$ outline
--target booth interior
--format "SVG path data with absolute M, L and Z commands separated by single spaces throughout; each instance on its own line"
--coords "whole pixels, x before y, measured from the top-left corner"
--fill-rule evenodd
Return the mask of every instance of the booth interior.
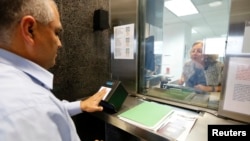
M 150 130 L 139 127 L 121 120 L 118 116 L 122 113 L 132 108 L 143 101 L 152 101 L 161 104 L 171 106 L 178 111 L 182 111 L 196 115 L 197 120 L 183 140 L 207 140 L 207 124 L 250 124 L 249 100 L 250 92 L 249 66 L 250 68 L 250 44 L 248 40 L 250 37 L 250 13 L 249 15 L 250 4 L 248 0 L 222 0 L 218 1 L 212 0 L 205 1 L 201 0 L 189 0 L 193 5 L 194 11 L 190 13 L 188 11 L 182 12 L 187 8 L 178 6 L 187 5 L 182 3 L 175 7 L 171 7 L 173 0 L 145 0 L 129 1 L 119 6 L 120 0 L 111 0 L 111 27 L 117 29 L 112 32 L 111 45 L 111 67 L 112 79 L 121 81 L 129 93 L 126 100 L 120 110 L 114 114 L 98 113 L 93 115 L 101 120 L 105 121 L 106 138 L 109 140 L 121 138 L 135 140 L 174 140 L 179 137 L 172 138 Z M 117 30 L 122 31 L 126 27 L 130 27 L 132 33 L 128 35 L 124 30 L 124 36 L 119 36 L 123 33 L 117 34 Z M 126 5 L 131 13 L 124 13 Z M 181 10 L 176 13 L 175 8 Z M 124 45 L 124 50 L 119 45 Z M 124 37 L 124 44 L 122 42 Z M 116 133 L 112 135 L 109 133 Z
M 183 12 L 179 11 L 175 12 L 176 7 L 171 7 L 171 1 L 167 1 L 162 0 L 155 2 L 149 0 L 145 2 L 146 6 L 144 10 L 146 14 L 143 20 L 144 25 L 143 28 L 144 32 L 141 34 L 144 38 L 140 42 L 140 52 L 144 52 L 141 54 L 137 54 L 144 59 L 139 60 L 140 64 L 145 64 L 139 71 L 140 83 L 139 93 L 143 95 L 183 104 L 192 105 L 207 109 L 218 110 L 219 102 L 221 92 L 223 77 L 224 59 L 226 55 L 227 35 L 229 30 L 231 1 L 227 0 L 220 1 L 218 5 L 213 1 L 202 2 L 198 0 L 191 1 L 195 8 L 194 13 Z M 158 17 L 151 16 L 158 13 Z M 210 6 L 214 4 L 217 6 Z

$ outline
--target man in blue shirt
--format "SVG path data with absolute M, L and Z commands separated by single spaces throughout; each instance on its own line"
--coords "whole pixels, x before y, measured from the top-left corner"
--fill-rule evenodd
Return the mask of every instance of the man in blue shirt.
M 78 114 L 84 111 L 91 112 L 102 111 L 103 107 L 99 106 L 99 103 L 106 93 L 105 89 L 93 95 L 86 100 L 73 102 L 61 101 L 54 96 L 51 91 L 53 84 L 53 75 L 47 69 L 51 68 L 55 63 L 58 49 L 62 46 L 58 35 L 62 29 L 62 27 L 57 7 L 53 0 L 1 0 L 0 5 L 0 89 L 0 141 L 80 141 L 73 122 L 71 116 Z

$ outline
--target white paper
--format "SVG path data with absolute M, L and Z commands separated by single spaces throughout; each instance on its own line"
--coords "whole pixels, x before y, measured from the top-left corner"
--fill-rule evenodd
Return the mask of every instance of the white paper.
M 250 115 L 250 109 L 249 111 L 250 103 L 250 58 L 238 57 L 231 57 L 229 60 L 228 72 L 225 90 L 225 96 L 223 108 L 225 110 L 239 113 L 243 114 Z
M 114 59 L 134 59 L 133 50 L 134 52 L 134 24 L 130 24 L 126 25 L 118 26 L 114 27 Z
M 166 136 L 171 137 L 176 140 L 179 141 L 185 141 L 187 137 L 195 123 L 197 119 L 197 116 L 186 114 L 188 113 L 184 113 L 175 111 L 171 116 L 165 123 L 157 132 Z

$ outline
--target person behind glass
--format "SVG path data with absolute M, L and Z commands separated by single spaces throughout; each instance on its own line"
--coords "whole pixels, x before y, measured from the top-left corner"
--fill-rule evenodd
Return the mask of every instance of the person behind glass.
M 203 43 L 200 41 L 198 41 L 193 44 L 191 49 L 190 52 L 190 56 L 191 60 L 185 63 L 183 69 L 182 75 L 178 82 L 179 85 L 183 85 L 187 87 L 195 88 L 195 86 L 200 84 L 201 85 L 205 86 L 206 84 L 206 79 L 205 74 L 203 68 L 203 52 L 202 54 Z
M 218 59 L 218 55 L 216 54 L 211 54 L 207 55 L 204 55 L 204 73 L 205 71 L 206 81 L 207 85 L 199 85 L 195 86 L 195 88 L 201 90 L 209 92 L 220 92 L 221 90 L 222 75 L 223 71 L 223 63 L 217 60 Z
M 61 101 L 54 96 L 51 92 L 53 81 L 53 75 L 47 70 L 54 66 L 57 54 L 57 50 L 62 47 L 58 34 L 62 31 L 62 27 L 57 7 L 53 0 L 1 0 L 0 3 L 0 74 L 0 93 L 1 97 L 0 102 L 0 141 L 80 141 L 80 140 L 71 117 L 82 112 L 93 112 L 102 111 L 103 107 L 98 105 L 106 93 L 106 88 L 98 92 L 86 99 L 73 102 Z

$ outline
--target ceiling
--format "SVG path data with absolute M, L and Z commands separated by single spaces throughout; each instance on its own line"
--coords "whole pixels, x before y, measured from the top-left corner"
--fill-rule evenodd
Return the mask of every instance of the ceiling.
M 188 25 L 198 33 L 193 33 L 193 36 L 197 36 L 208 37 L 217 37 L 224 36 L 227 34 L 229 22 L 230 4 L 230 0 L 195 0 L 191 0 L 199 12 L 200 13 L 192 15 L 186 16 L 178 17 L 172 13 L 166 8 L 164 10 L 164 26 L 169 25 L 167 24 L 185 23 Z M 223 3 L 222 4 L 216 7 L 210 7 L 209 4 L 210 2 L 220 1 Z
M 172 13 L 166 8 L 164 6 L 163 11 L 163 25 L 165 26 L 170 24 L 185 23 L 188 25 L 198 33 L 191 35 L 194 36 L 198 36 L 203 38 L 212 37 L 225 36 L 227 33 L 229 24 L 229 20 L 230 6 L 231 0 L 191 0 L 198 10 L 200 12 L 197 14 L 187 16 L 179 17 L 178 17 Z M 137 9 L 136 6 L 138 3 L 134 0 L 111 0 L 111 6 L 112 24 L 114 24 L 114 21 L 119 21 L 119 24 L 123 24 L 127 23 L 131 21 L 135 21 Z M 220 6 L 216 7 L 210 7 L 208 4 L 217 1 L 221 1 L 222 3 Z M 156 0 L 146 0 L 149 1 L 158 1 Z M 169 0 L 164 0 L 167 1 Z

